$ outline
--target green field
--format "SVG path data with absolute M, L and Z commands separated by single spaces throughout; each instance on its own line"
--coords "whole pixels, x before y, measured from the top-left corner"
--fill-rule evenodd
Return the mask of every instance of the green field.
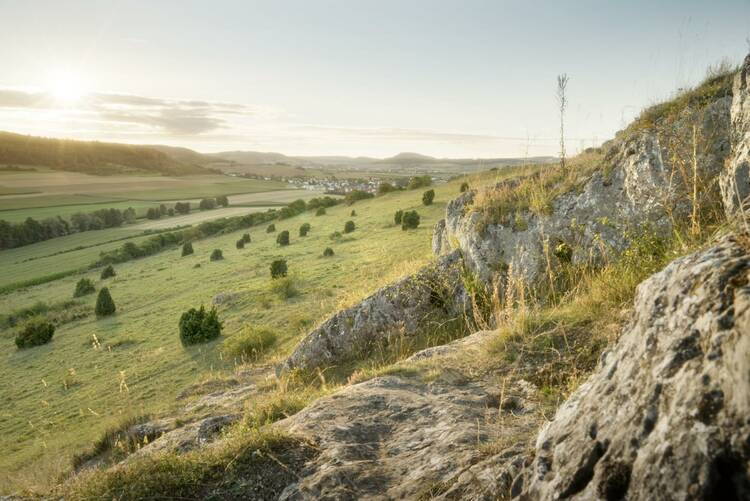
M 282 249 L 276 245 L 276 233 L 265 233 L 265 226 L 251 229 L 252 242 L 240 251 L 234 246 L 242 231 L 194 242 L 195 255 L 182 258 L 178 248 L 116 266 L 118 276 L 103 283 L 95 270 L 0 296 L 0 314 L 42 301 L 52 303 L 71 298 L 76 281 L 83 275 L 92 279 L 98 288 L 107 284 L 118 307 L 117 316 L 100 321 L 91 316 L 59 326 L 52 343 L 32 349 L 16 350 L 11 329 L 0 331 L 2 350 L 0 399 L 7 403 L 0 412 L 0 446 L 6 452 L 0 460 L 2 491 L 21 485 L 39 485 L 69 466 L 70 453 L 94 440 L 103 430 L 127 414 L 168 412 L 175 404 L 175 396 L 186 387 L 208 377 L 230 374 L 235 367 L 218 355 L 221 343 L 247 325 L 264 325 L 276 330 L 279 340 L 270 359 L 286 354 L 303 334 L 331 313 L 356 301 L 399 276 L 414 271 L 431 259 L 430 246 L 433 226 L 443 215 L 446 201 L 458 195 L 459 181 L 436 187 L 436 203 L 426 208 L 421 203 L 422 190 L 399 192 L 345 206 L 330 207 L 327 214 L 317 217 L 310 211 L 290 219 L 276 222 L 277 231 L 290 230 L 292 244 Z M 121 245 L 122 241 L 48 257 L 52 251 L 97 243 L 124 230 L 107 230 L 70 236 L 0 253 L 2 269 L 17 279 L 88 262 L 104 249 Z M 217 341 L 193 348 L 183 348 L 176 333 L 179 315 L 191 306 L 208 305 L 218 293 L 233 295 L 231 300 L 218 307 L 225 331 Z M 286 258 L 298 295 L 285 300 L 270 289 L 269 263 L 274 259 Z M 392 223 L 396 209 L 417 209 L 422 217 L 419 229 L 405 232 Z M 342 231 L 346 220 L 354 220 L 358 229 L 337 242 L 328 238 L 333 231 Z M 210 262 L 208 256 L 215 247 L 224 250 L 224 261 Z M 308 237 L 298 237 L 298 227 L 308 221 L 313 227 Z M 321 258 L 322 251 L 329 246 L 336 250 L 334 258 Z M 86 303 L 93 306 L 95 295 L 84 297 Z M 483 181 L 494 181 L 494 173 Z M 94 347 L 94 335 L 101 347 Z
M 21 221 L 29 217 L 40 219 L 57 216 L 67 217 L 76 212 L 88 212 L 110 207 L 125 209 L 132 206 L 141 215 L 150 207 L 158 206 L 161 202 L 185 201 L 222 195 L 243 195 L 264 193 L 264 200 L 255 205 L 271 205 L 275 199 L 278 204 L 286 203 L 290 193 L 297 193 L 297 190 L 288 190 L 288 185 L 275 181 L 253 180 L 220 175 L 207 175 L 178 177 L 156 176 L 96 176 L 79 173 L 41 169 L 36 171 L 14 172 L 0 172 L 0 218 L 9 221 Z

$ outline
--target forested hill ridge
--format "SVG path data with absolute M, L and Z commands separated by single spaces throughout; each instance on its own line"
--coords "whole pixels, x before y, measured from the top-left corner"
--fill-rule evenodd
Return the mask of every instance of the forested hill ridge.
M 0 131 L 0 165 L 32 165 L 49 167 L 62 170 L 104 175 L 120 173 L 150 173 L 166 175 L 208 174 L 209 170 L 193 162 L 184 160 L 168 154 L 153 147 L 93 141 L 84 141 L 37 137 Z

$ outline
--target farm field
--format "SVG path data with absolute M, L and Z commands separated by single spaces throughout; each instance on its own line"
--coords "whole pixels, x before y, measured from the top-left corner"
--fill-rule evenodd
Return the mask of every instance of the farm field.
M 132 206 L 141 213 L 161 202 L 195 200 L 208 197 L 272 192 L 276 195 L 267 195 L 266 201 L 271 201 L 289 188 L 287 184 L 275 181 L 251 180 L 220 175 L 208 175 L 179 177 L 157 176 L 96 176 L 79 173 L 40 169 L 36 171 L 12 172 L 0 172 L 0 218 L 9 221 L 18 221 L 30 216 L 39 219 L 60 215 L 64 217 L 74 213 L 112 207 L 123 209 Z
M 131 228 L 145 230 L 160 230 L 182 226 L 192 225 L 211 220 L 226 217 L 238 216 L 256 212 L 262 212 L 269 209 L 278 208 L 278 206 L 262 206 L 252 207 L 234 207 L 222 208 L 205 211 L 194 211 L 189 214 L 180 216 L 168 217 L 156 220 L 148 220 L 131 226 Z
M 194 255 L 182 257 L 178 248 L 145 258 L 116 265 L 117 277 L 99 281 L 99 269 L 0 296 L 0 313 L 5 313 L 43 301 L 50 304 L 71 298 L 76 281 L 85 275 L 98 287 L 108 286 L 119 311 L 114 317 L 97 321 L 93 315 L 59 326 L 51 343 L 29 350 L 16 350 L 11 329 L 0 330 L 0 379 L 15 383 L 0 387 L 0 400 L 10 403 L 0 411 L 0 446 L 6 452 L 0 460 L 0 486 L 12 490 L 14 483 L 37 484 L 68 468 L 71 452 L 95 440 L 108 426 L 134 413 L 157 414 L 171 409 L 180 391 L 207 378 L 231 375 L 235 364 L 220 357 L 221 343 L 248 325 L 269 327 L 278 334 L 278 342 L 270 358 L 276 360 L 292 348 L 301 335 L 334 311 L 353 303 L 397 277 L 415 270 L 431 260 L 432 227 L 443 215 L 446 201 L 458 194 L 459 180 L 435 187 L 435 203 L 427 208 L 421 204 L 422 190 L 398 192 L 344 206 L 329 208 L 326 215 L 316 217 L 312 211 L 275 223 L 277 231 L 290 230 L 291 246 L 278 247 L 275 233 L 266 233 L 265 226 L 250 229 L 252 242 L 239 251 L 234 244 L 243 231 L 196 241 Z M 177 326 L 180 315 L 189 308 L 210 304 L 217 293 L 230 297 L 217 308 L 225 327 L 219 340 L 197 347 L 183 348 L 178 337 Z M 286 258 L 296 293 L 285 299 L 272 290 L 268 264 L 276 258 Z M 97 256 L 102 246 L 31 261 L 50 268 Z M 393 223 L 394 211 L 416 209 L 422 217 L 419 229 L 405 232 Z M 20 253 L 0 253 L 1 265 L 19 276 L 27 263 L 17 263 Z M 41 256 L 53 249 L 52 240 L 24 248 L 28 256 Z M 356 222 L 357 230 L 334 242 L 329 234 L 341 230 L 348 219 Z M 223 250 L 224 260 L 210 263 L 208 256 L 216 248 Z M 307 237 L 298 237 L 298 227 L 307 221 L 313 228 Z M 331 246 L 336 254 L 331 258 L 321 258 L 324 248 Z M 96 295 L 85 296 L 81 301 L 93 308 Z M 497 173 L 491 173 L 476 184 L 493 182 Z M 83 242 L 69 241 L 59 247 L 70 247 Z

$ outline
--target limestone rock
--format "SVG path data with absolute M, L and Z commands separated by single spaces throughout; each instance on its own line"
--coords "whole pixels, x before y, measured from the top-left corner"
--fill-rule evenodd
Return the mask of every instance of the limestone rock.
M 380 289 L 354 306 L 339 311 L 307 335 L 297 346 L 281 367 L 282 371 L 298 368 L 307 369 L 328 365 L 335 365 L 345 360 L 367 352 L 374 344 L 392 335 L 412 335 L 432 318 L 462 314 L 466 307 L 466 300 L 460 278 L 460 253 L 453 252 L 415 274 Z
M 750 256 L 746 242 L 727 237 L 709 249 L 677 260 L 638 286 L 633 318 L 614 347 L 602 355 L 599 368 L 558 410 L 554 419 L 538 435 L 534 462 L 517 481 L 514 490 L 523 499 L 653 499 L 657 492 L 659 499 L 748 499 L 750 495 L 750 275 Z
M 726 169 L 723 173 L 720 180 L 726 215 L 731 219 L 741 216 L 741 209 L 750 212 L 750 53 L 745 59 L 743 66 L 735 77 L 733 87 L 733 99 L 731 111 L 732 135 L 731 133 L 732 153 Z

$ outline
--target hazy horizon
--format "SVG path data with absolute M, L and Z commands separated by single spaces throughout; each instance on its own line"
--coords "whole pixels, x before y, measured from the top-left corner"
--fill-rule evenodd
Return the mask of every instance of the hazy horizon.
M 189 2 L 128 3 L 122 2 L 24 2 L 0 0 L 0 41 L 5 49 L 5 68 L 0 77 L 0 130 L 41 136 L 188 147 L 201 152 L 240 150 L 275 152 L 293 156 L 365 156 L 383 158 L 407 151 L 442 158 L 476 158 L 557 155 L 558 116 L 555 95 L 555 75 L 565 72 L 570 75 L 566 139 L 570 153 L 609 139 L 643 108 L 703 79 L 708 66 L 726 59 L 736 65 L 748 50 L 750 1 L 631 3 L 620 5 L 579 2 L 573 7 L 555 2 L 369 2 Z

